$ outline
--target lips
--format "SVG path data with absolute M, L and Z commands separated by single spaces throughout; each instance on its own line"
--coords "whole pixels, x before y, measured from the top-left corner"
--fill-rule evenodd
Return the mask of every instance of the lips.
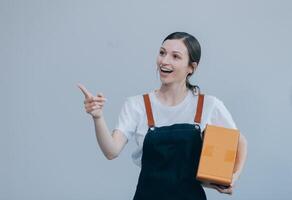
M 160 70 L 165 73 L 172 73 L 173 71 L 173 70 L 163 67 L 161 67 Z

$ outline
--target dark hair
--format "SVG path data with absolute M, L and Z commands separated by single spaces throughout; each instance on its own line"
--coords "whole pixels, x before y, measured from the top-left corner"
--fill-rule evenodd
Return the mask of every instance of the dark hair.
M 167 40 L 177 39 L 181 39 L 185 45 L 188 51 L 189 59 L 189 65 L 192 65 L 193 62 L 196 62 L 198 66 L 200 60 L 201 54 L 201 48 L 199 43 L 197 39 L 193 36 L 185 32 L 174 32 L 167 36 L 163 41 L 164 42 Z M 186 87 L 191 90 L 194 91 L 194 90 L 200 92 L 200 89 L 198 85 L 192 85 L 189 81 L 190 76 L 192 75 L 194 71 L 193 72 L 188 74 L 186 78 Z

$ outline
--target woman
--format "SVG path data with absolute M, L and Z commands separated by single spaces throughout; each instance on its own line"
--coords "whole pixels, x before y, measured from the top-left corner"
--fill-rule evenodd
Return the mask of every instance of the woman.
M 134 163 L 141 167 L 139 179 L 134 197 L 134 200 L 142 200 L 147 199 L 156 200 L 207 199 L 202 186 L 213 188 L 222 193 L 226 193 L 231 194 L 235 183 L 241 172 L 246 159 L 247 149 L 247 143 L 243 135 L 240 133 L 238 152 L 232 184 L 227 188 L 223 188 L 216 185 L 202 184 L 194 178 L 197 170 L 202 143 L 201 135 L 207 123 L 212 125 L 223 126 L 227 128 L 236 128 L 234 121 L 222 101 L 213 96 L 205 95 L 202 101 L 198 86 L 190 84 L 189 78 L 197 69 L 201 54 L 201 49 L 199 43 L 196 38 L 189 34 L 184 32 L 176 32 L 169 35 L 164 39 L 157 58 L 157 69 L 160 75 L 161 84 L 160 88 L 143 95 L 139 95 L 130 97 L 126 100 L 119 116 L 118 123 L 111 136 L 102 113 L 102 108 L 106 99 L 101 93 L 94 97 L 83 85 L 78 85 L 85 96 L 84 104 L 87 113 L 91 114 L 94 120 L 97 140 L 105 156 L 109 159 L 113 159 L 117 157 L 124 147 L 129 139 L 134 137 L 137 143 L 138 148 L 132 155 Z

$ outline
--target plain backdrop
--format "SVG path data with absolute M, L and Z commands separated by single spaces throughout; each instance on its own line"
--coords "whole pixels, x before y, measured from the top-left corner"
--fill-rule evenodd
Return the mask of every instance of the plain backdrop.
M 0 153 L 0 200 L 49 200 L 53 199 L 68 200 L 128 200 L 133 197 L 140 169 L 131 161 L 131 154 L 136 146 L 134 139 L 130 141 L 117 159 L 109 161 L 105 158 L 97 144 L 92 119 L 84 110 L 83 105 L 84 96 L 77 87 L 76 83 L 82 83 L 94 94 L 101 91 L 108 100 L 104 108 L 104 114 L 110 131 L 115 127 L 121 107 L 128 96 L 141 94 L 160 87 L 160 81 L 155 70 L 155 60 L 162 41 L 170 32 L 183 31 L 191 33 L 200 41 L 202 48 L 202 56 L 197 73 L 191 78 L 191 82 L 200 86 L 203 93 L 213 95 L 222 100 L 232 115 L 238 127 L 248 140 L 248 157 L 245 168 L 232 196 L 224 195 L 206 188 L 208 199 L 231 199 L 246 200 L 275 199 L 286 200 L 291 199 L 292 171 L 291 140 L 292 104 L 292 70 L 291 66 L 292 4 L 290 0 L 241 0 L 202 1 L 188 0 L 172 1 L 138 0 L 108 1 L 94 0 L 73 1 L 65 0 L 0 0 L 0 7 Z

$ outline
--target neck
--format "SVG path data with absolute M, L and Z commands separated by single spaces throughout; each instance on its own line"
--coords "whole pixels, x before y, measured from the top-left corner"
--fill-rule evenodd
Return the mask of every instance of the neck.
M 180 103 L 186 96 L 188 92 L 188 88 L 186 86 L 185 82 L 184 82 L 180 84 L 162 84 L 159 90 L 156 90 L 156 94 L 159 100 L 164 104 L 170 106 L 174 106 Z

